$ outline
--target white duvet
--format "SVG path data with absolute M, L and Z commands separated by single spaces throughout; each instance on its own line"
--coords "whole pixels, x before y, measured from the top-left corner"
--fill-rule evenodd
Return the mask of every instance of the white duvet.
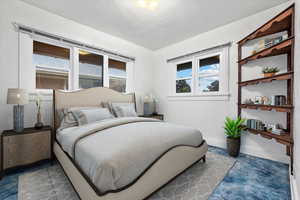
M 102 193 L 124 188 L 136 180 L 154 161 L 170 149 L 178 145 L 198 146 L 203 142 L 202 135 L 199 130 L 182 126 L 167 123 L 157 120 L 145 118 L 132 117 L 128 118 L 116 118 L 93 123 L 82 126 L 67 128 L 57 133 L 57 139 L 64 151 L 68 153 L 96 187 Z

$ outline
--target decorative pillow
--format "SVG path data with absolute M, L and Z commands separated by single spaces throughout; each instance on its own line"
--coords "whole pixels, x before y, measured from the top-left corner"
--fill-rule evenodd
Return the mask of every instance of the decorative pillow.
M 78 123 L 72 112 L 68 109 L 63 109 L 59 112 L 60 126 L 58 129 L 58 131 L 62 130 L 66 128 L 77 126 L 78 126 Z
M 137 117 L 137 114 L 135 110 L 135 106 L 134 103 L 111 103 L 111 106 L 114 113 L 117 117 Z
M 60 128 L 59 126 L 58 131 L 62 130 L 66 128 L 77 126 L 79 125 L 78 122 L 73 113 L 73 111 L 84 109 L 94 109 L 99 107 L 72 107 L 74 108 L 70 108 L 60 109 L 62 110 L 58 111 L 58 115 L 60 122 Z
M 77 121 L 79 126 L 80 126 L 102 120 L 114 118 L 114 117 L 109 111 L 107 108 L 97 108 L 93 109 L 83 109 L 75 110 L 72 112 Z
M 103 108 L 107 108 L 110 112 L 112 114 L 115 116 L 116 116 L 113 111 L 112 107 L 111 102 L 102 102 L 101 104 Z

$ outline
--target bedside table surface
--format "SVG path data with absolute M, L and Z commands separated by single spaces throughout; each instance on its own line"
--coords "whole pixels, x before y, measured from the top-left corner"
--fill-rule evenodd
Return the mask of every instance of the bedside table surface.
M 30 134 L 40 132 L 46 131 L 50 131 L 52 130 L 51 126 L 44 126 L 44 127 L 40 129 L 30 128 L 25 128 L 22 132 L 18 133 L 13 130 L 6 130 L 2 132 L 2 136 L 10 136 L 15 135 Z
M 157 116 L 161 117 L 165 115 L 162 114 L 153 114 L 149 115 L 141 115 L 138 117 L 153 117 Z

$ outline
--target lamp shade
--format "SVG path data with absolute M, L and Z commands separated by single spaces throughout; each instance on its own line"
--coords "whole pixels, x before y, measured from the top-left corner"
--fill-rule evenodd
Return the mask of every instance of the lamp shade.
M 23 105 L 28 104 L 28 94 L 26 89 L 14 88 L 10 88 L 8 89 L 7 98 L 7 104 Z

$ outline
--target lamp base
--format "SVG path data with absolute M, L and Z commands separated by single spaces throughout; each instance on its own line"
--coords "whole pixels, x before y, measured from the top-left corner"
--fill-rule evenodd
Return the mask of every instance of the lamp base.
M 13 109 L 14 128 L 14 131 L 18 133 L 22 132 L 24 129 L 24 106 L 22 105 L 15 105 Z

